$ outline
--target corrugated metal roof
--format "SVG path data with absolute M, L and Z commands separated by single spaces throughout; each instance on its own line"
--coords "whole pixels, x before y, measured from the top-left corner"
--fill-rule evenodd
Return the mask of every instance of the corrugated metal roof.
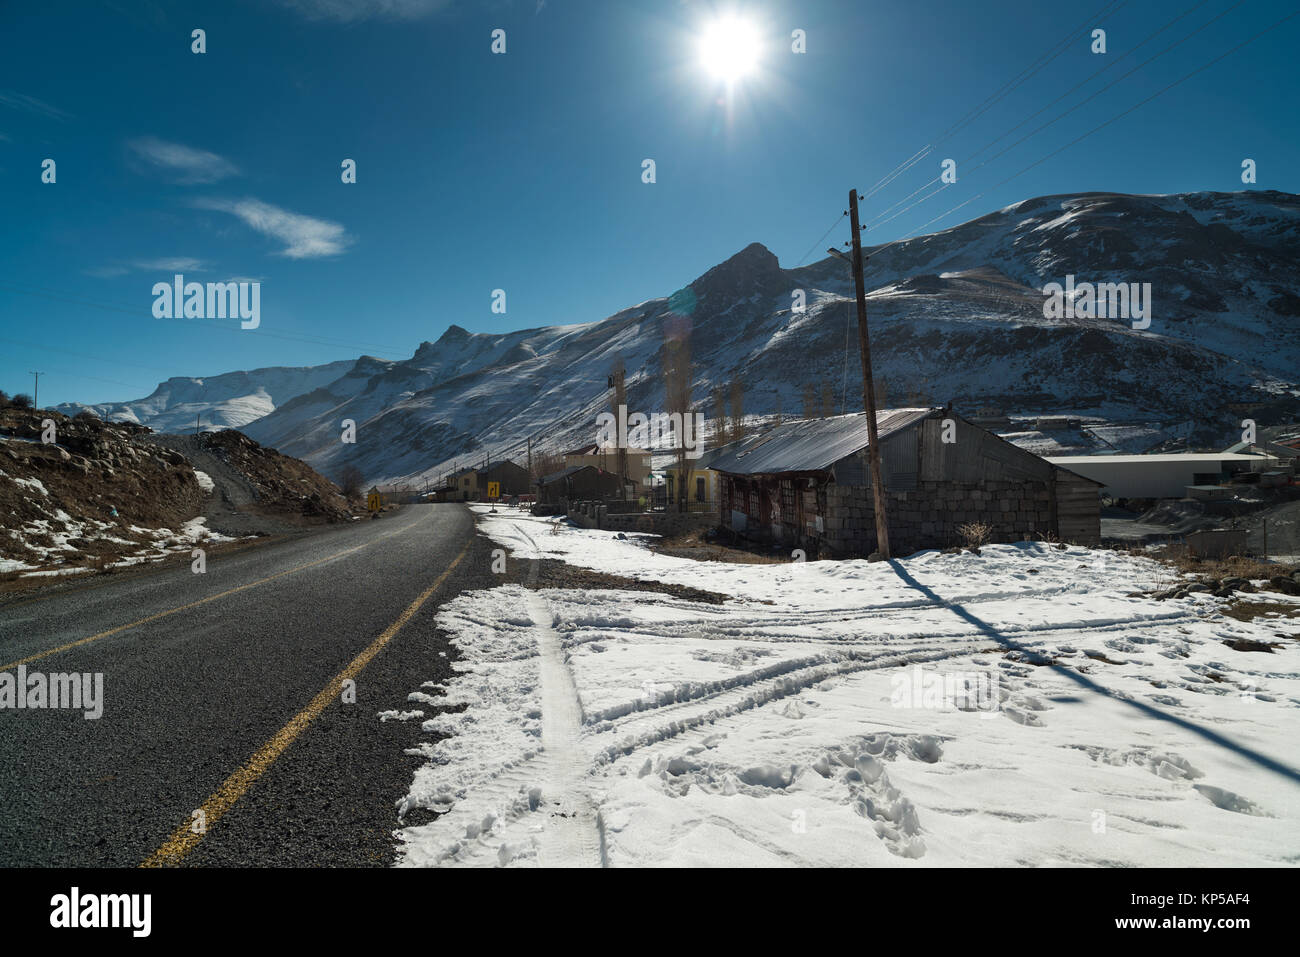
M 821 419 L 797 420 L 780 425 L 761 435 L 744 439 L 721 448 L 708 466 L 717 471 L 745 475 L 826 470 L 837 461 L 868 446 L 868 425 L 864 412 Z M 931 408 L 877 410 L 877 433 L 880 440 L 902 429 L 907 428 L 937 410 Z
M 1096 464 L 1149 465 L 1158 463 L 1231 462 L 1259 462 L 1264 456 L 1225 452 L 1210 452 L 1206 453 L 1108 454 L 1069 456 L 1045 456 L 1046 461 L 1059 466 L 1075 467 Z
M 602 470 L 593 465 L 579 465 L 569 467 L 542 477 L 536 484 L 545 485 L 551 484 L 556 481 L 564 479 L 572 475 L 577 472 L 589 469 L 594 470 L 601 474 L 605 474 L 604 470 Z

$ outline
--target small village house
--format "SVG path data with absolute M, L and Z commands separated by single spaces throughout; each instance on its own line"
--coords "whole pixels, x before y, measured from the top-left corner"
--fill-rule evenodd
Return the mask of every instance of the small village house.
M 480 500 L 486 500 L 488 496 L 488 484 L 496 481 L 499 485 L 499 494 L 502 498 L 528 494 L 530 490 L 530 478 L 526 468 L 508 460 L 499 460 L 480 468 L 475 472 L 477 496 Z
M 509 460 L 501 460 L 484 465 L 458 470 L 448 477 L 445 485 L 434 491 L 433 497 L 438 502 L 459 501 L 481 501 L 488 499 L 488 483 L 494 481 L 500 483 L 500 498 L 529 494 L 530 487 L 529 477 L 526 469 Z
M 593 466 L 599 469 L 617 474 L 619 470 L 619 448 L 612 446 L 602 446 L 592 443 L 562 453 L 564 467 Z M 636 448 L 628 448 L 622 451 L 626 452 L 627 468 L 627 479 L 641 488 L 649 485 L 652 468 L 652 454 L 647 450 Z
M 684 474 L 685 495 L 688 506 L 693 507 L 709 503 L 718 503 L 720 474 L 708 466 L 721 450 L 713 449 L 696 459 L 687 459 Z M 683 477 L 679 473 L 675 456 L 670 464 L 661 469 L 664 479 L 666 501 L 670 507 L 678 502 L 679 489 L 683 488 Z
M 544 476 L 535 483 L 538 504 L 552 506 L 563 506 L 572 501 L 607 500 L 615 497 L 619 494 L 620 478 L 613 472 L 603 470 L 593 465 L 578 465 L 568 467 L 558 472 Z
M 987 523 L 994 543 L 1046 537 L 1087 544 L 1098 542 L 1100 533 L 1099 484 L 1019 448 L 942 408 L 880 410 L 877 418 L 891 550 L 894 555 L 962 544 L 961 525 Z M 722 447 L 709 464 L 719 475 L 720 523 L 740 536 L 800 548 L 823 557 L 866 556 L 877 550 L 865 413 L 826 418 L 796 420 Z

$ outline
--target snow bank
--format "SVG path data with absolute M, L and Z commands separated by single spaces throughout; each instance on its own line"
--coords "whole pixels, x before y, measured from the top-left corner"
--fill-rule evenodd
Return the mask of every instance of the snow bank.
M 567 864 L 584 840 L 599 842 L 600 859 L 611 865 L 860 866 L 1080 865 L 1191 866 L 1289 865 L 1300 859 L 1294 743 L 1300 733 L 1300 649 L 1277 619 L 1243 623 L 1219 615 L 1213 597 L 1157 602 L 1134 594 L 1171 574 L 1151 560 L 1033 543 L 985 547 L 983 557 L 929 552 L 891 563 L 829 562 L 777 565 L 703 563 L 653 554 L 643 538 L 568 528 L 552 536 L 544 520 L 500 513 L 482 518 L 482 529 L 519 559 L 550 557 L 632 578 L 687 584 L 735 596 L 721 607 L 655 593 L 586 589 L 532 592 L 515 585 L 461 594 L 436 619 L 460 651 L 453 680 L 411 694 L 416 707 L 466 706 L 423 723 L 431 737 L 402 810 L 433 808 L 444 816 L 400 831 L 406 866 Z M 1239 638 L 1278 644 L 1274 654 L 1237 652 L 1223 644 Z M 555 738 L 555 716 L 570 708 L 581 717 L 569 739 Z M 558 640 L 565 680 L 547 671 L 547 641 Z M 978 685 L 985 698 L 959 693 Z

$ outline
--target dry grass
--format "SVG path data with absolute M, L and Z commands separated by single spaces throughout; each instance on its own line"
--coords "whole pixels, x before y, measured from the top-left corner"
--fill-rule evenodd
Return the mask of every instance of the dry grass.
M 1230 556 L 1222 558 L 1199 558 L 1191 556 L 1186 545 L 1171 544 L 1152 551 L 1137 550 L 1135 554 L 1151 558 L 1171 566 L 1181 573 L 1211 579 L 1239 578 L 1252 579 L 1267 579 L 1281 575 L 1290 575 L 1296 570 L 1293 566 L 1263 562 L 1251 556 Z
M 748 546 L 739 543 L 732 545 L 704 540 L 704 531 L 695 530 L 662 540 L 651 546 L 652 550 L 662 554 L 699 561 L 713 561 L 746 564 L 785 564 L 794 561 L 793 557 L 781 553 L 773 554 L 767 546 Z
M 1262 616 L 1293 618 L 1300 618 L 1300 605 L 1291 603 L 1260 601 L 1235 601 L 1219 610 L 1222 614 L 1240 621 L 1248 622 Z

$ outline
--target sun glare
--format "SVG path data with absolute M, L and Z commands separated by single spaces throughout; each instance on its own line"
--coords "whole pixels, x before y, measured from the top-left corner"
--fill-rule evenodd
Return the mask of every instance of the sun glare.
M 713 78 L 731 84 L 753 73 L 757 65 L 761 48 L 758 31 L 751 22 L 732 16 L 719 19 L 707 25 L 700 36 L 699 45 L 700 63 Z

